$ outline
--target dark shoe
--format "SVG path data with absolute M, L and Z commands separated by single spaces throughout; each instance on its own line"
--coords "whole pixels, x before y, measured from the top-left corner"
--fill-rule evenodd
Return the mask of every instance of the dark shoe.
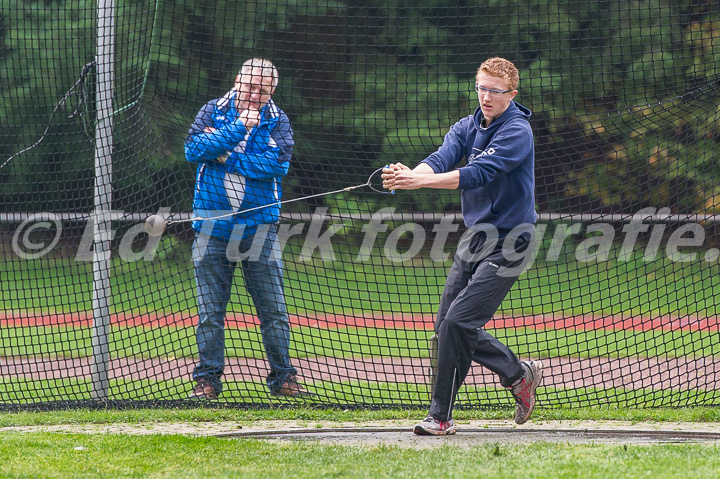
M 298 383 L 295 374 L 288 376 L 287 380 L 283 383 L 281 387 L 273 392 L 275 395 L 280 396 L 296 398 L 305 398 L 312 397 L 313 394 L 304 390 Z
M 188 399 L 203 400 L 216 400 L 218 396 L 216 389 L 210 383 L 210 382 L 204 379 L 199 379 L 192 392 L 188 397 Z
M 514 421 L 518 424 L 523 424 L 529 419 L 534 409 L 536 398 L 536 390 L 542 380 L 542 362 L 538 360 L 533 361 L 522 361 L 522 365 L 525 370 L 525 373 L 522 379 L 516 386 L 509 388 L 516 401 L 516 411 Z

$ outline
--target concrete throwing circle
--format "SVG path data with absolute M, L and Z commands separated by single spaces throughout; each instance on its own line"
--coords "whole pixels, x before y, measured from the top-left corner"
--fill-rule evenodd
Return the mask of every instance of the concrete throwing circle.
M 502 428 L 459 428 L 456 435 L 439 437 L 414 435 L 411 429 L 403 428 L 338 428 L 241 432 L 218 435 L 224 437 L 242 439 L 260 439 L 272 441 L 312 441 L 329 445 L 360 446 L 374 446 L 383 445 L 416 448 L 426 448 L 447 445 L 470 447 L 491 443 L 514 444 L 527 444 L 541 442 L 566 443 L 631 444 L 720 443 L 720 432 L 651 430 L 577 429 L 538 428 L 528 429 Z

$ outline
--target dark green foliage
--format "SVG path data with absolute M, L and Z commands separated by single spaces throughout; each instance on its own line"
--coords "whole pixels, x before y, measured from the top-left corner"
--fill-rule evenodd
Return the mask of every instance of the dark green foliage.
M 412 165 L 437 148 L 450 125 L 477 107 L 472 87 L 474 71 L 487 56 L 500 55 L 515 61 L 522 73 L 518 101 L 532 109 L 537 148 L 538 204 L 540 211 L 633 212 L 646 205 L 667 206 L 681 213 L 713 213 L 719 206 L 717 181 L 720 155 L 717 98 L 720 17 L 712 1 L 672 2 L 493 1 L 481 6 L 462 0 L 437 0 L 413 8 L 402 2 L 324 2 L 140 1 L 118 2 L 115 97 L 114 168 L 115 208 L 145 212 L 163 206 L 188 211 L 194 171 L 183 159 L 183 140 L 193 116 L 204 102 L 229 90 L 240 63 L 249 56 L 270 56 L 281 69 L 281 83 L 275 98 L 291 117 L 298 141 L 288 186 L 289 196 L 298 197 L 362 182 L 379 165 L 399 161 Z M 96 4 L 88 1 L 23 2 L 8 0 L 0 11 L 0 160 L 36 142 L 50 119 L 50 112 L 95 54 Z M 73 109 L 74 96 L 54 117 L 44 142 L 0 171 L 2 210 L 87 210 L 92 204 L 94 138 L 91 112 L 78 120 L 64 117 Z M 407 210 L 456 211 L 458 196 L 445 193 L 405 192 L 402 200 L 382 198 Z M 290 212 L 327 204 L 328 197 L 287 206 Z M 373 201 L 350 206 L 370 211 L 376 205 Z

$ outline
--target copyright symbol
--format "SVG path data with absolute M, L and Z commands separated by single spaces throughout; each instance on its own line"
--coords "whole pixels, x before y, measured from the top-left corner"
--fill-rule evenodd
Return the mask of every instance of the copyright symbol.
M 37 213 L 30 216 L 22 222 L 14 234 L 12 241 L 12 246 L 15 253 L 20 257 L 24 259 L 36 259 L 41 257 L 46 254 L 55 247 L 60 238 L 62 230 L 62 224 L 59 218 L 54 213 Z M 33 234 L 40 232 L 41 237 L 45 236 L 42 232 L 55 228 L 55 234 L 50 244 L 46 246 L 45 241 L 33 242 Z

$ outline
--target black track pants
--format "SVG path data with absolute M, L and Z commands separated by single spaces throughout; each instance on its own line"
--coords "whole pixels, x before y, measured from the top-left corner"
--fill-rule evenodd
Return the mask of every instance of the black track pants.
M 521 377 L 524 371 L 517 357 L 511 349 L 482 329 L 491 319 L 518 278 L 501 273 L 521 262 L 506 260 L 499 244 L 490 254 L 476 261 L 466 261 L 456 254 L 444 288 L 435 325 L 435 331 L 438 336 L 438 360 L 437 379 L 432 396 L 430 415 L 439 420 L 449 420 L 452 416 L 452 408 L 458 390 L 468 373 L 473 360 L 499 375 L 501 383 L 505 388 Z M 515 249 L 519 252 L 526 251 L 530 237 L 522 236 L 516 240 Z

